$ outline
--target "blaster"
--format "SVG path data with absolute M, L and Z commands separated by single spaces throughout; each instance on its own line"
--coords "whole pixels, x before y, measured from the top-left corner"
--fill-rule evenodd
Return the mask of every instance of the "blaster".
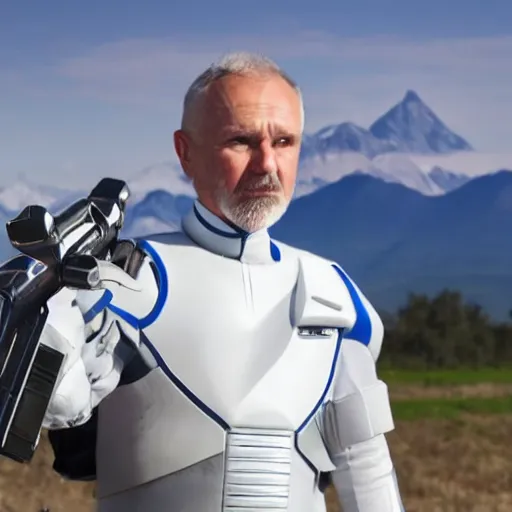
M 64 354 L 40 343 L 40 338 L 48 316 L 47 302 L 64 287 L 76 289 L 95 289 L 100 286 L 103 272 L 113 251 L 124 222 L 126 204 L 131 192 L 124 181 L 106 178 L 98 183 L 88 196 L 77 201 L 55 216 L 42 206 L 28 206 L 15 218 L 7 223 L 6 228 L 11 244 L 19 253 L 0 267 L 0 454 L 22 464 L 31 460 L 39 441 L 43 421 L 64 361 Z

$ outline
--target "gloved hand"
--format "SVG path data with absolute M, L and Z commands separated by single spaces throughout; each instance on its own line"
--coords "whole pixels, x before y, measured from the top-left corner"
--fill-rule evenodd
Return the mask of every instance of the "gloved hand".
M 100 324 L 98 329 L 86 342 L 86 326 L 81 312 L 77 304 L 73 302 L 73 291 L 63 289 L 49 304 L 50 314 L 41 338 L 41 342 L 65 354 L 63 365 L 53 396 L 49 404 L 43 423 L 43 428 L 54 429 L 70 427 L 85 423 L 90 417 L 94 408 L 98 403 L 115 389 L 118 384 L 124 364 L 114 351 L 121 338 L 118 317 L 106 308 L 93 322 Z
M 43 427 L 49 429 L 61 429 L 86 424 L 96 406 L 118 386 L 125 363 L 123 357 L 129 357 L 134 348 L 138 351 L 142 350 L 139 330 L 107 307 L 93 315 L 89 314 L 93 305 L 98 303 L 107 288 L 115 300 L 119 293 L 123 303 L 136 306 L 139 315 L 145 316 L 152 310 L 159 294 L 158 285 L 149 259 L 134 253 L 139 262 L 122 257 L 131 250 L 128 244 L 120 244 L 111 261 L 118 261 L 119 265 L 109 262 L 97 262 L 98 278 L 90 280 L 95 282 L 94 289 L 63 289 L 48 302 L 49 314 L 40 342 L 57 350 L 66 356 L 44 419 Z M 143 349 L 142 358 L 146 363 L 149 357 Z M 134 311 L 128 312 L 133 317 Z
M 119 354 L 123 352 L 116 349 L 120 343 L 130 343 L 138 349 L 140 345 L 139 331 L 125 323 L 127 322 L 107 307 L 86 322 L 84 317 L 92 305 L 97 302 L 104 293 L 104 288 L 116 290 L 126 289 L 135 294 L 134 301 L 141 300 L 142 285 L 119 267 L 107 262 L 99 262 L 101 280 L 97 284 L 94 290 L 74 290 L 67 288 L 63 289 L 48 302 L 49 314 L 40 342 L 57 350 L 66 356 L 44 419 L 43 427 L 49 429 L 58 429 L 76 426 L 84 423 L 90 418 L 94 408 L 117 387 L 124 367 L 122 358 Z M 146 282 L 145 295 L 157 293 L 148 281 L 148 266 L 147 261 L 143 266 L 142 274 Z

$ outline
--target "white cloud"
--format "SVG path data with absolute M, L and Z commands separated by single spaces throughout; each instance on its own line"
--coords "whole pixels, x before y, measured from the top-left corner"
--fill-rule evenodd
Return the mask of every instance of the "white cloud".
M 390 66 L 395 70 L 407 71 L 420 68 L 452 73 L 469 72 L 488 72 L 511 75 L 512 37 L 450 39 L 410 40 L 396 37 L 344 38 L 321 32 L 304 31 L 300 32 L 262 37 L 236 35 L 204 41 L 196 39 L 183 40 L 167 39 L 135 39 L 103 44 L 93 48 L 83 55 L 64 60 L 58 64 L 58 72 L 67 77 L 81 82 L 108 85 L 115 83 L 123 83 L 125 87 L 137 87 L 144 83 L 155 84 L 162 80 L 173 80 L 193 75 L 223 52 L 238 49 L 245 49 L 264 52 L 281 61 L 320 59 L 338 67 L 341 72 L 345 64 L 356 63 L 363 66 L 376 66 L 385 72 Z
M 448 155 L 433 155 L 429 156 L 417 155 L 407 155 L 411 160 L 422 169 L 429 170 L 433 167 L 438 166 L 449 171 L 464 174 L 473 177 L 505 169 L 512 170 L 512 152 L 505 153 L 475 153 L 459 152 Z
M 60 60 L 45 71 L 52 73 L 51 82 L 55 85 L 57 78 L 59 94 L 77 94 L 104 101 L 157 107 L 173 117 L 179 115 L 182 96 L 191 80 L 206 66 L 224 52 L 234 50 L 260 51 L 274 58 L 292 73 L 304 89 L 309 130 L 319 128 L 327 123 L 351 120 L 366 126 L 401 98 L 406 89 L 413 88 L 453 128 L 478 146 L 492 151 L 506 146 L 512 135 L 509 125 L 512 117 L 512 37 L 413 40 L 392 36 L 380 36 L 365 38 L 345 38 L 323 32 L 290 30 L 263 36 L 232 35 L 204 40 L 192 35 L 187 39 L 134 39 L 102 44 L 74 57 Z
M 322 59 L 342 71 L 345 64 L 352 63 L 368 66 L 376 66 L 385 72 L 389 67 L 403 71 L 420 68 L 447 72 L 451 74 L 465 72 L 489 72 L 511 76 L 512 36 L 479 38 L 412 40 L 391 36 L 359 38 L 344 38 L 321 32 L 304 31 L 299 33 L 275 35 L 267 37 L 244 36 L 216 37 L 210 41 L 163 39 L 135 39 L 103 44 L 80 56 L 64 60 L 59 65 L 59 72 L 72 79 L 102 81 L 131 79 L 137 84 L 146 79 L 151 82 L 164 78 L 194 74 L 222 52 L 240 49 L 264 52 L 281 61 L 296 60 L 306 61 Z

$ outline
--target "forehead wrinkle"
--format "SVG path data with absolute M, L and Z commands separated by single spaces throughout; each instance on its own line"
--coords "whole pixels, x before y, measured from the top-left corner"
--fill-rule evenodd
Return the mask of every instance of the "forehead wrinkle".
M 295 129 L 295 119 L 290 105 L 280 105 L 269 101 L 262 103 L 253 98 L 249 104 L 231 94 L 235 87 L 227 80 L 221 80 L 210 88 L 202 97 L 202 105 L 198 110 L 205 127 L 208 131 L 214 124 L 217 130 L 221 124 L 221 133 L 252 134 L 260 136 L 264 132 L 269 132 L 271 136 L 282 135 L 300 136 L 300 127 Z M 264 95 L 262 90 L 260 97 Z
M 259 105 L 240 105 L 231 112 L 231 118 L 229 122 L 226 126 L 226 131 L 236 131 L 252 133 L 257 133 L 268 132 L 272 134 L 276 134 L 280 133 L 291 134 L 295 133 L 293 116 L 285 109 L 281 109 L 273 105 L 268 105 L 263 108 Z

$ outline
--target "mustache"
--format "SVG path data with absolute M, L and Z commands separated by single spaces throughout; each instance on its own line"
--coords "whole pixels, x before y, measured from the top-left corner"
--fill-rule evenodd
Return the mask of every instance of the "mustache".
M 282 190 L 282 186 L 277 174 L 267 174 L 254 178 L 252 177 L 240 184 L 238 188 L 245 191 L 258 191 L 279 192 Z

